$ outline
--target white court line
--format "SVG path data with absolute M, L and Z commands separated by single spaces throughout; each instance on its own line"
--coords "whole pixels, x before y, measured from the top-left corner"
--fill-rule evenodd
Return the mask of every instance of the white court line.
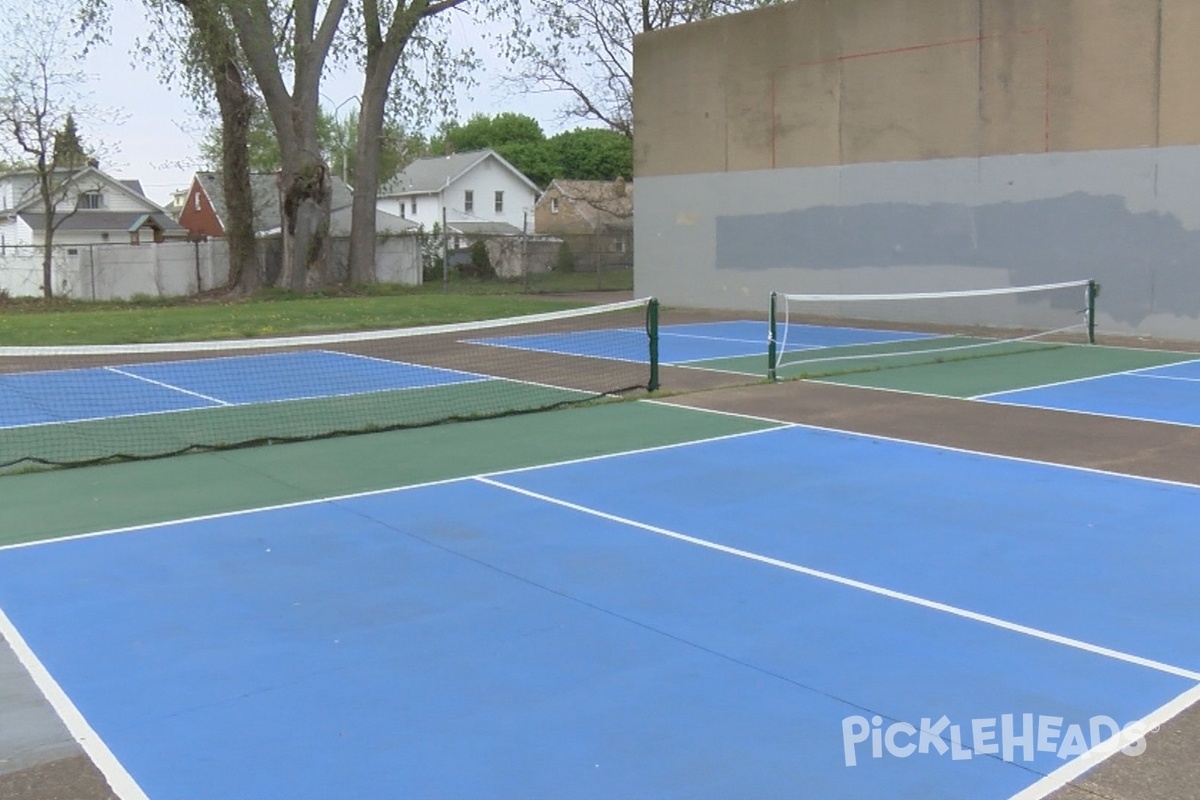
M 731 555 L 906 603 L 955 616 L 1023 635 L 1194 681 L 1200 681 L 1199 672 L 1061 635 L 921 597 L 779 559 L 692 536 L 599 510 L 505 483 L 489 477 L 476 477 L 476 481 L 544 502 L 697 546 Z
M 600 360 L 614 361 L 624 363 L 649 364 L 648 360 L 619 357 L 609 354 L 590 354 L 575 352 L 563 349 L 552 349 L 544 347 L 520 346 L 500 341 L 472 340 L 462 340 L 469 344 L 516 351 L 569 356 L 579 358 L 590 358 Z
M 406 361 L 392 361 L 388 359 L 360 354 L 337 351 L 323 351 L 331 354 L 361 359 L 396 366 L 405 366 L 443 373 L 471 376 L 471 380 L 461 380 L 401 387 L 344 395 L 327 395 L 331 397 L 353 396 L 412 389 L 434 389 L 487 382 L 510 383 L 591 396 L 597 396 L 597 392 L 593 391 L 485 374 L 471 372 L 449 368 L 434 367 Z
M 1033 409 L 1129 421 L 1151 423 L 1162 425 L 1172 425 L 1195 428 L 1200 426 L 1200 422 L 1190 422 L 1171 420 L 1160 418 L 1129 415 L 1039 404 L 1024 402 L 1015 399 L 1011 400 L 1001 399 L 985 399 L 981 401 L 998 405 Z
M 1142 377 L 1155 377 L 1137 375 L 1143 371 L 1184 364 L 1197 363 L 1200 359 L 1186 359 L 1177 362 L 1134 368 L 1103 374 L 1051 382 L 1013 389 L 1008 389 L 976 395 L 965 399 L 984 400 L 1000 395 L 1051 388 L 1067 385 L 1102 380 L 1106 378 L 1126 375 Z M 1079 345 L 1067 342 L 1070 346 L 1081 347 L 1086 347 L 1091 345 Z M 1149 351 L 1153 352 L 1172 352 L 1170 351 Z
M 0 634 L 8 643 L 12 651 L 64 724 L 70 734 L 104 776 L 113 792 L 122 800 L 149 800 L 145 793 L 91 726 L 61 687 L 37 657 L 6 614 L 0 609 Z
M 198 522 L 238 517 L 329 503 L 334 504 L 355 499 L 378 496 L 467 481 L 488 476 L 513 474 L 540 469 L 598 461 L 645 453 L 659 452 L 699 444 L 758 435 L 783 428 L 791 427 L 790 423 L 764 419 L 761 421 L 774 423 L 776 427 L 765 428 L 616 452 L 579 457 L 541 464 L 445 478 L 398 486 L 342 494 L 236 510 L 217 512 L 170 520 L 132 525 L 62 536 L 55 536 L 29 541 L 0 545 L 0 551 L 52 545 L 78 540 L 164 528 Z M 699 411 L 703 410 L 676 406 L 686 411 Z
M 242 402 L 225 402 L 218 406 L 197 406 L 184 408 L 147 411 L 102 416 L 6 425 L 0 424 L 0 431 L 28 428 L 60 426 L 78 423 L 174 414 L 209 412 L 227 408 L 244 408 L 254 406 L 267 406 L 286 403 L 364 397 L 372 395 L 425 390 L 451 386 L 478 384 L 490 380 L 514 383 L 527 383 L 534 386 L 595 395 L 594 392 L 506 379 L 480 377 L 474 380 L 464 380 L 451 383 L 427 384 L 362 391 L 278 398 L 274 399 Z
M 978 450 L 908 439 L 881 434 L 842 429 L 808 423 L 791 422 L 700 407 L 678 404 L 660 400 L 643 400 L 638 402 L 676 407 L 716 414 L 747 418 L 779 423 L 781 427 L 764 430 L 757 433 L 776 431 L 785 428 L 803 429 L 857 438 L 872 439 L 943 451 L 1097 475 L 1112 478 L 1194 489 L 1200 488 L 1200 484 L 1189 483 L 1185 481 L 1119 472 L 1097 468 Z M 895 392 L 952 400 L 964 398 L 951 398 L 944 396 L 869 387 L 860 387 L 886 392 Z M 1150 421 L 1162 424 L 1186 424 L 1182 423 L 1164 423 L 1160 420 L 1141 420 L 1137 418 L 1118 417 L 1138 421 Z M 1065 413 L 1085 413 L 1047 407 L 1043 409 Z M 1014 403 L 995 403 L 1005 405 L 1018 406 Z
M 1200 378 L 1193 378 L 1168 375 L 1155 375 L 1136 372 L 1130 372 L 1128 376 L 1139 378 L 1159 380 L 1164 380 L 1195 383 L 1200 383 Z
M 673 332 L 660 328 L 659 333 L 660 339 L 667 336 L 679 338 L 685 338 L 727 342 L 733 342 L 749 344 L 753 344 L 765 346 L 768 343 L 766 337 L 758 339 L 751 339 L 739 337 L 727 337 L 708 335 Z
M 1046 775 L 1030 786 L 1012 796 L 1009 800 L 1042 800 L 1057 791 L 1089 770 L 1115 755 L 1126 742 L 1122 742 L 1119 733 L 1095 745 L 1091 749 Z M 1191 688 L 1138 721 L 1144 731 L 1156 731 L 1169 721 L 1200 701 L 1200 685 Z
M 194 397 L 222 406 L 234 405 L 227 401 L 160 381 L 132 373 L 116 367 L 105 367 L 104 370 L 166 389 L 175 392 Z

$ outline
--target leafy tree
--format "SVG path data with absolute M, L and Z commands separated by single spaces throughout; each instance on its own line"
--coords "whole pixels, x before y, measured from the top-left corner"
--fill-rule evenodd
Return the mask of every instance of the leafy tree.
M 561 133 L 548 140 L 559 172 L 555 177 L 580 180 L 613 180 L 619 177 L 631 180 L 633 171 L 632 140 L 617 132 L 600 128 L 581 128 Z
M 443 124 L 438 134 L 431 143 L 431 151 L 436 155 L 443 155 L 450 152 L 461 152 L 474 151 L 488 148 L 498 150 L 506 145 L 542 143 L 547 139 L 540 125 L 533 117 L 511 112 L 504 112 L 493 117 L 481 113 L 473 114 L 466 123 L 448 122 Z
M 48 299 L 53 296 L 52 263 L 55 233 L 75 209 L 59 210 L 80 187 L 75 184 L 78 174 L 87 164 L 78 157 L 82 150 L 75 121 L 77 115 L 97 120 L 110 115 L 87 104 L 83 93 L 88 79 L 77 64 L 97 35 L 97 28 L 80 27 L 81 23 L 96 25 L 103 15 L 80 18 L 71 0 L 48 0 L 12 9 L 0 36 L 0 128 L 8 135 L 0 143 L 7 159 L 28 164 L 43 218 L 42 268 L 43 294 Z
M 631 138 L 633 134 L 632 97 L 634 35 L 771 4 L 782 0 L 529 0 L 512 11 L 517 35 L 505 32 L 497 34 L 505 40 L 507 54 L 520 65 L 514 80 L 519 88 L 528 91 L 552 91 L 565 94 L 568 99 L 563 111 L 567 116 L 601 123 Z
M 261 100 L 255 100 L 251 114 L 247 134 L 248 161 L 251 173 L 274 173 L 281 168 L 281 155 L 273 124 Z M 337 151 L 337 124 L 332 115 L 319 110 L 318 127 L 318 136 L 321 152 L 332 164 L 340 157 Z M 221 162 L 223 126 L 219 119 L 208 131 L 200 143 L 199 148 L 201 158 L 214 169 L 218 169 Z
M 319 151 L 318 114 L 321 79 L 348 0 L 329 0 L 320 14 L 317 0 L 294 0 L 290 3 L 277 3 L 270 0 L 226 0 L 224 4 L 230 23 L 271 118 L 280 150 L 284 259 L 279 281 L 285 289 L 300 290 L 324 283 L 329 252 L 328 235 L 331 193 L 328 166 Z
M 236 293 L 254 292 L 261 284 L 253 219 L 254 203 L 250 179 L 248 144 L 256 103 L 238 43 L 232 33 L 223 0 L 142 0 L 153 30 L 141 47 L 139 56 L 157 59 L 160 79 L 163 83 L 182 88 L 203 111 L 216 99 L 221 125 L 212 139 L 209 160 L 221 174 L 225 205 L 229 212 L 224 222 L 225 239 L 229 248 L 230 267 L 227 288 Z M 86 8 L 107 10 L 109 0 L 84 0 Z
M 495 151 L 538 185 L 545 186 L 555 177 L 560 177 L 556 157 L 538 122 L 530 116 L 511 112 L 504 112 L 493 117 L 480 113 L 474 115 L 465 123 L 445 122 L 430 144 L 430 154 L 441 155 L 451 152 L 462 152 L 491 149 Z
M 518 142 L 503 144 L 494 148 L 496 152 L 532 181 L 543 188 L 549 185 L 550 181 L 557 177 L 561 177 L 561 167 L 549 142 L 544 140 L 536 143 Z
M 356 168 L 349 261 L 350 280 L 354 283 L 367 283 L 375 280 L 376 215 L 374 202 L 379 190 L 385 125 L 388 107 L 417 130 L 434 106 L 446 110 L 454 103 L 454 89 L 462 82 L 458 77 L 476 63 L 469 52 L 454 57 L 450 49 L 450 27 L 444 15 L 466 0 L 415 0 L 388 2 L 364 0 L 355 8 L 361 10 L 360 26 L 352 32 L 364 69 L 355 157 Z M 389 88 L 398 72 L 404 91 L 392 92 Z

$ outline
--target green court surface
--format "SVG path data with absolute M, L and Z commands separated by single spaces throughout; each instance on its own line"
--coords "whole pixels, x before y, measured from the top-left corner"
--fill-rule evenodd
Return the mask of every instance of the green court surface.
M 985 347 L 935 353 L 922 350 L 977 341 L 965 338 L 939 339 L 926 342 L 893 342 L 867 347 L 860 346 L 819 348 L 790 354 L 778 371 L 779 379 L 806 379 L 840 384 L 964 398 L 1195 360 L 1197 353 L 1097 345 L 1029 343 L 988 343 Z M 691 367 L 766 377 L 767 359 L 763 356 L 713 359 L 687 365 Z
M 944 362 L 888 365 L 884 362 L 878 369 L 830 377 L 824 380 L 841 384 L 915 392 L 954 397 L 973 397 L 984 394 L 1025 388 L 1192 360 L 1197 356 L 1189 353 L 1089 345 L 1071 345 L 1048 347 L 1044 346 L 1004 351 L 980 357 L 948 358 Z
M 772 423 L 640 402 L 623 402 L 506 418 L 179 457 L 0 477 L 0 546 L 90 532 L 369 491 L 702 439 L 772 427 Z
M 530 410 L 589 399 L 589 393 L 509 381 L 493 380 L 370 393 L 311 398 L 290 401 L 204 408 L 173 413 L 110 417 L 49 425 L 18 427 L 5 430 L 0 443 L 0 465 L 28 465 L 34 457 L 47 464 L 77 464 L 114 458 L 114 453 L 131 458 L 145 458 L 206 449 L 224 449 L 271 441 L 312 439 L 336 431 L 376 431 L 427 425 L 448 419 L 482 417 L 526 409 Z

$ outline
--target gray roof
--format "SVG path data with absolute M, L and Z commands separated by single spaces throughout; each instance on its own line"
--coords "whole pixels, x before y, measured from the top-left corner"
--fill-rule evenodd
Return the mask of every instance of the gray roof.
M 384 235 L 411 232 L 417 230 L 420 226 L 413 221 L 376 209 L 375 214 L 377 235 Z M 349 236 L 351 228 L 352 206 L 348 205 L 340 208 L 336 208 L 331 211 L 330 232 L 331 236 Z
M 380 196 L 400 196 L 410 194 L 426 194 L 439 192 L 449 184 L 479 163 L 489 158 L 494 158 L 528 183 L 536 191 L 536 185 L 492 149 L 479 150 L 417 159 L 404 168 L 396 177 L 379 191 Z
M 117 179 L 103 172 L 96 167 L 90 165 L 79 169 L 57 168 L 53 174 L 61 176 L 60 182 L 64 185 L 74 182 L 81 182 L 89 176 L 94 177 L 129 193 L 146 206 L 147 212 L 157 212 L 165 210 L 145 196 L 140 180 L 134 179 Z M 12 210 L 31 208 L 36 205 L 40 208 L 40 200 L 36 183 L 29 185 L 20 198 L 16 198 Z M 30 169 L 19 169 L 0 174 L 0 179 L 9 179 L 20 176 L 36 178 L 38 171 Z
M 447 227 L 450 231 L 469 236 L 498 236 L 519 235 L 523 232 L 518 228 L 508 223 L 501 222 L 473 221 L 447 221 Z
M 280 204 L 277 173 L 252 173 L 250 177 L 254 219 L 254 229 L 257 234 L 280 229 L 282 224 L 282 212 Z M 196 177 L 223 226 L 228 216 L 224 195 L 222 175 L 214 172 L 197 172 Z M 337 208 L 352 203 L 353 196 L 349 186 L 341 178 L 330 174 L 332 190 L 331 207 Z
M 56 231 L 91 232 L 129 232 L 143 227 L 148 219 L 152 221 L 166 233 L 184 233 L 187 231 L 163 212 L 79 210 L 69 216 L 60 217 L 60 222 L 56 227 Z M 37 212 L 18 212 L 18 216 L 35 231 L 42 231 L 45 227 L 45 215 Z

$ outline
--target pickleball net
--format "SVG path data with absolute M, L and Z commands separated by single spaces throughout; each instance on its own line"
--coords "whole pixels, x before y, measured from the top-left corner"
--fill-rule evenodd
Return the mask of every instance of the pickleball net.
M 60 347 L 0 347 L 0 474 L 32 468 L 78 466 L 317 439 L 535 412 L 625 397 L 657 388 L 657 301 L 644 299 L 580 309 L 450 325 L 236 341 Z
M 768 377 L 820 378 L 893 368 L 1003 356 L 1013 356 L 1095 342 L 1095 305 L 1099 285 L 1090 279 L 1036 285 L 933 292 L 817 294 L 775 292 L 770 295 L 768 346 Z M 857 333 L 845 344 L 832 343 L 818 332 L 844 328 Z

